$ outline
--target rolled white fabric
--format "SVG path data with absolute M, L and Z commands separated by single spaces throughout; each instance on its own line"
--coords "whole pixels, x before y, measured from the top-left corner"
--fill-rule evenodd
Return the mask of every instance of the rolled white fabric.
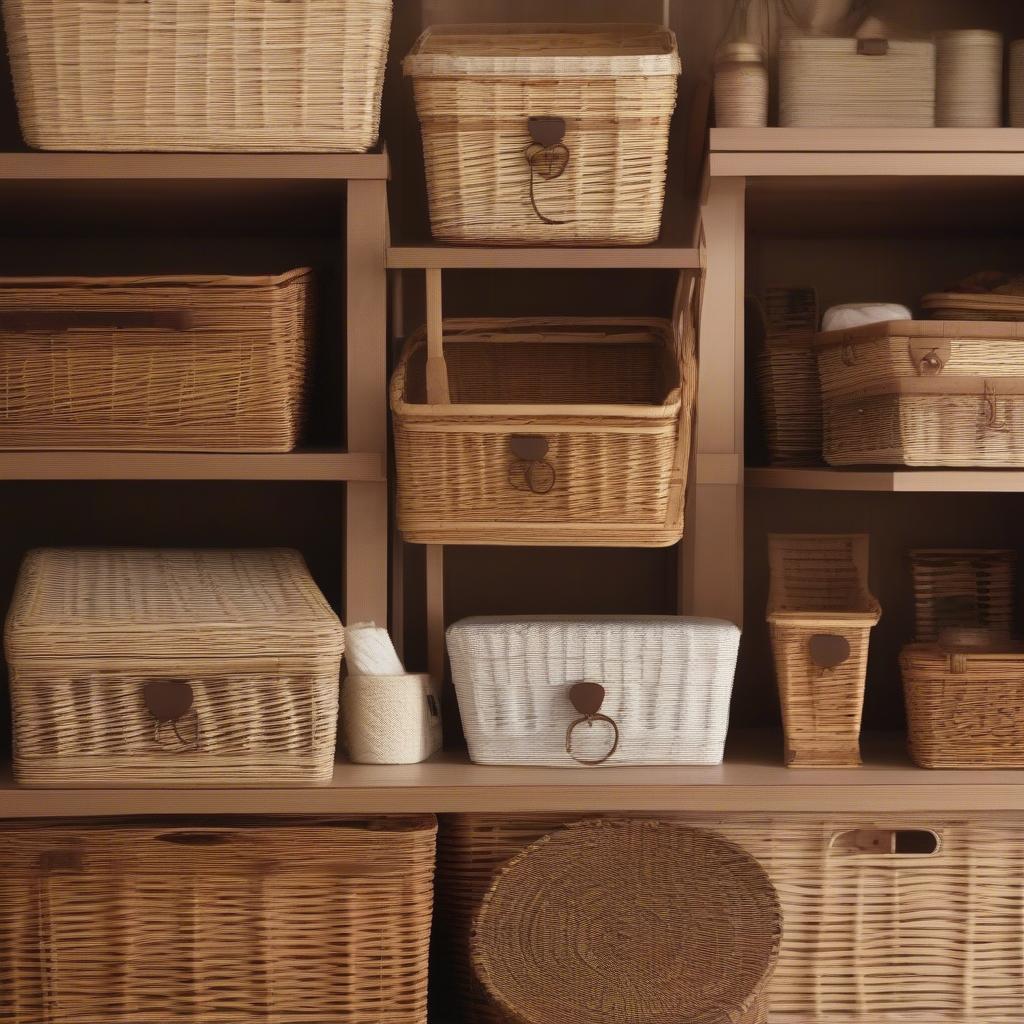
M 837 305 L 829 308 L 823 316 L 822 331 L 847 330 L 866 325 L 897 320 L 913 320 L 911 311 L 905 306 L 893 303 L 868 302 Z
M 353 762 L 367 764 L 408 764 L 421 762 L 439 750 L 442 744 L 442 725 L 438 688 L 427 674 L 405 674 L 393 676 L 349 676 L 341 687 L 341 715 L 342 731 L 348 755 Z
M 377 627 L 374 622 L 350 625 L 346 628 L 345 657 L 349 676 L 373 675 L 384 676 L 397 676 L 405 674 L 405 669 L 397 654 L 387 629 Z

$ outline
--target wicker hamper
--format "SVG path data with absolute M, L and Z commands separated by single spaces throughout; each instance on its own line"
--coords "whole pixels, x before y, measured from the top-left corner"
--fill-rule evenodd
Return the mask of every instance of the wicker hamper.
M 886 464 L 914 466 L 978 467 L 1024 467 L 1024 322 L 895 321 L 820 334 L 816 342 L 824 404 L 825 460 L 832 465 Z
M 404 62 L 405 73 L 412 77 L 423 139 L 432 231 L 440 241 L 485 244 L 646 244 L 658 239 L 665 188 L 669 126 L 675 105 L 680 66 L 674 34 L 656 25 L 535 25 L 435 26 L 422 36 Z
M 739 628 L 725 621 L 664 616 L 595 617 L 542 617 L 468 618 L 449 627 L 447 644 L 462 722 L 472 761 L 488 764 L 532 764 L 562 766 L 605 764 L 716 764 L 722 761 L 739 640 Z
M 935 43 L 928 41 L 812 37 L 790 34 L 781 40 L 779 59 L 779 124 L 783 127 L 935 127 Z
M 0 824 L 0 1017 L 8 1024 L 363 1024 L 426 1024 L 427 973 L 433 891 L 436 823 L 432 816 L 381 818 L 270 818 L 11 821 Z
M 900 655 L 908 726 L 909 749 L 914 762 L 925 768 L 1024 768 L 1024 648 L 993 637 L 978 647 L 952 646 L 945 643 L 908 645 Z
M 261 452 L 288 452 L 297 444 L 304 407 L 306 371 L 312 335 L 311 270 L 302 269 L 272 277 L 0 278 L 0 448 L 21 449 Z
M 987 812 L 983 815 L 795 814 L 686 815 L 678 820 L 719 834 L 752 854 L 768 872 L 781 900 L 784 923 L 780 960 L 767 990 L 772 1023 L 790 1024 L 1019 1024 L 1024 1003 L 1024 934 L 1019 917 L 1024 901 L 1024 816 Z M 470 951 L 472 923 L 497 871 L 524 848 L 567 823 L 563 815 L 506 816 L 487 814 L 442 816 L 438 850 L 438 913 L 435 924 L 439 951 L 437 989 L 449 989 L 463 1024 L 509 1024 L 472 974 Z
M 14 772 L 19 783 L 34 785 L 216 784 L 325 783 L 332 779 L 343 628 L 312 580 L 299 553 L 287 550 L 215 551 L 120 549 L 40 549 L 25 556 L 6 626 L 5 643 L 14 720 Z
M 679 308 L 674 327 L 668 320 L 587 318 L 448 320 L 442 332 L 419 331 L 407 343 L 391 381 L 398 491 L 397 518 L 406 541 L 425 543 L 626 546 L 670 546 L 681 538 L 696 381 L 693 307 Z M 448 378 L 440 387 L 430 370 L 440 364 Z
M 25 0 L 4 0 L 2 7 L 22 131 L 28 146 L 54 150 L 135 151 L 195 151 L 364 152 L 377 142 L 392 0 Z
M 769 537 L 770 585 L 768 619 L 785 730 L 786 764 L 792 767 L 853 766 L 860 765 L 859 739 L 871 628 L 880 620 L 880 607 L 868 589 L 868 536 L 859 535 L 774 535 Z

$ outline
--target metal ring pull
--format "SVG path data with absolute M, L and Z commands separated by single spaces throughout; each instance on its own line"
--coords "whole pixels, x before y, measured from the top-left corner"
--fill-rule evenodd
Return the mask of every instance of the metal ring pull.
M 566 752 L 578 763 L 585 766 L 595 766 L 604 763 L 613 756 L 619 745 L 620 735 L 617 723 L 610 717 L 600 712 L 606 693 L 605 688 L 599 684 L 585 681 L 573 685 L 569 692 L 570 701 L 581 715 L 568 725 L 566 733 Z M 607 753 L 600 758 L 592 759 L 581 758 L 574 754 L 572 748 L 573 735 L 576 728 L 585 723 L 591 728 L 596 721 L 602 721 L 610 725 L 613 731 L 613 742 Z

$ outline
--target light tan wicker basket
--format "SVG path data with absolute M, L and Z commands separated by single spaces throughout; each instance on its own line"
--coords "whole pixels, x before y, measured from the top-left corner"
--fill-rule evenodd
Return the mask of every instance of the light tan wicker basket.
M 767 990 L 772 1023 L 795 1024 L 841 1021 L 852 1024 L 1017 1024 L 1024 997 L 1024 933 L 1012 909 L 1024 903 L 1024 815 L 986 812 L 982 814 L 871 814 L 685 815 L 678 820 L 719 833 L 757 858 L 767 871 L 781 899 L 784 923 L 780 960 Z M 508 1024 L 472 976 L 470 957 L 471 923 L 496 871 L 528 845 L 567 822 L 563 815 L 507 816 L 488 814 L 442 816 L 438 855 L 439 914 L 435 923 L 440 952 L 434 989 L 455 997 L 457 1018 L 465 1024 Z
M 949 320 L 980 322 L 999 321 L 1024 321 L 1024 296 L 994 292 L 939 292 L 922 296 L 921 308 L 931 319 L 940 321 Z
M 115 151 L 196 151 L 363 152 L 377 142 L 392 0 L 23 0 L 5 0 L 2 6 L 22 132 L 28 145 L 41 149 Z
M 407 541 L 426 543 L 627 546 L 668 546 L 681 537 L 696 379 L 693 309 L 688 302 L 677 308 L 676 327 L 666 320 L 581 318 L 453 320 L 445 323 L 443 348 L 419 332 L 408 341 L 391 381 L 398 488 L 398 523 Z M 432 359 L 447 366 L 447 383 L 428 398 L 428 365 Z
M 243 784 L 330 782 L 333 772 L 343 628 L 311 578 L 299 553 L 285 550 L 236 551 L 41 549 L 26 556 L 6 623 L 5 642 L 14 719 L 14 772 L 19 782 L 32 785 Z
M 936 123 L 937 127 L 994 128 L 1002 127 L 1003 69 L 1004 38 L 1000 33 L 986 30 L 960 29 L 938 33 L 936 37 Z
M 91 819 L 0 824 L 0 1015 L 6 1024 L 252 1024 L 298 1022 L 425 1024 L 436 827 L 433 816 L 380 818 Z
M 440 241 L 485 244 L 646 244 L 658 239 L 664 194 L 669 126 L 675 104 L 680 63 L 673 33 L 656 25 L 537 25 L 436 26 L 424 34 L 404 61 L 405 74 L 412 76 L 423 139 L 432 231 Z
M 510 1019 L 521 1024 L 639 1024 L 675 1020 L 696 1024 L 765 1024 L 763 992 L 778 957 L 782 922 L 777 896 L 762 866 L 744 851 L 712 833 L 666 820 L 585 821 L 536 840 L 500 870 L 480 906 L 473 933 L 473 962 L 481 982 Z
M 906 647 L 900 655 L 908 726 L 909 749 L 914 762 L 925 768 L 1024 768 L 1024 647 L 1012 646 L 993 634 L 989 643 L 979 647 L 916 644 Z
M 812 37 L 792 34 L 781 39 L 779 63 L 779 122 L 782 127 L 933 127 L 935 123 L 935 44 L 927 41 Z
M 0 278 L 0 449 L 89 449 L 166 451 L 288 452 L 297 444 L 305 402 L 307 365 L 312 337 L 311 270 L 301 269 L 273 277 Z
M 769 537 L 770 586 L 768 619 L 785 731 L 787 766 L 794 767 L 857 766 L 861 763 L 859 744 L 870 632 L 881 616 L 879 605 L 868 589 L 868 539 L 866 535 L 773 535 Z
M 1013 631 L 1016 552 L 1010 550 L 924 549 L 910 552 L 915 597 L 916 641 L 924 644 L 936 642 L 944 630 L 961 628 L 986 630 L 1004 642 Z
M 897 321 L 821 334 L 816 341 L 824 402 L 825 460 L 833 465 L 895 464 L 912 466 L 1013 467 L 1024 465 L 1024 324 L 991 322 Z
M 764 52 L 758 45 L 743 41 L 737 41 L 725 45 L 716 55 L 714 85 L 715 123 L 717 127 L 739 128 L 767 126 L 769 105 L 769 73 L 766 65 Z

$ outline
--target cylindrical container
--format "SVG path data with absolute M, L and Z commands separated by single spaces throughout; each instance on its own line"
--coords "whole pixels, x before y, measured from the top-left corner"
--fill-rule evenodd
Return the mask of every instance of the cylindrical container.
M 442 740 L 442 725 L 440 713 L 440 700 L 436 685 L 429 675 L 407 674 L 393 676 L 367 675 L 347 677 L 342 687 L 341 696 L 342 731 L 349 757 L 353 762 L 367 764 L 412 764 L 424 761 L 441 748 Z
M 984 30 L 957 30 L 939 33 L 936 37 L 936 126 L 941 127 L 989 128 L 1001 126 L 1003 38 L 1000 33 Z
M 714 88 L 716 126 L 731 128 L 766 127 L 768 122 L 769 88 L 769 77 L 762 50 L 757 45 L 746 42 L 734 42 L 723 47 L 716 59 Z
M 1010 50 L 1009 83 L 1009 123 L 1011 127 L 1024 127 L 1024 39 L 1013 41 Z

